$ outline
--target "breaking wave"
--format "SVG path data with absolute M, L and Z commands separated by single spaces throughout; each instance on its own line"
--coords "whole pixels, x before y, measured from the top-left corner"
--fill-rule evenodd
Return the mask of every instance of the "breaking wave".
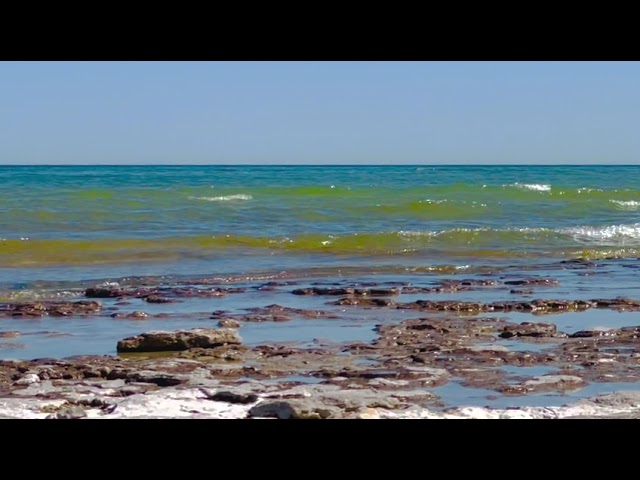
M 505 185 L 508 186 L 512 186 L 523 189 L 530 190 L 534 191 L 547 192 L 551 190 L 551 186 L 547 184 L 524 184 L 516 182 L 516 183 L 509 185 Z
M 211 197 L 199 197 L 191 196 L 187 198 L 191 200 L 196 200 L 214 202 L 221 202 L 241 200 L 250 200 L 254 198 L 248 194 L 236 194 L 232 195 Z
M 617 200 L 613 200 L 613 199 L 609 201 L 614 204 L 619 208 L 625 210 L 635 210 L 639 208 L 640 207 L 640 203 L 639 201 L 631 200 L 625 201 Z
M 261 236 L 230 234 L 202 235 L 149 238 L 120 238 L 85 240 L 73 239 L 7 238 L 0 239 L 0 265 L 11 267 L 23 267 L 48 265 L 117 263 L 176 260 L 184 258 L 213 258 L 224 253 L 234 254 L 241 253 L 357 255 L 376 256 L 417 254 L 438 257 L 445 255 L 485 257 L 507 257 L 544 256 L 553 253 L 561 255 L 573 255 L 588 248 L 591 252 L 608 251 L 612 248 L 625 249 L 626 253 L 639 251 L 640 247 L 640 223 L 599 226 L 579 226 L 560 229 L 538 228 L 458 228 L 435 231 L 406 230 L 386 232 L 333 233 L 310 233 L 306 234 Z

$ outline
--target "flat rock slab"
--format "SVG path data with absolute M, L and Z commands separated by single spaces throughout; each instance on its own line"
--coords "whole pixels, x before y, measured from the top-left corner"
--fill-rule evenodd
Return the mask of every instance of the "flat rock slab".
M 235 329 L 221 328 L 219 329 L 194 329 L 186 331 L 177 331 L 173 332 L 163 331 L 154 331 L 131 337 L 126 338 L 118 342 L 117 347 L 117 352 L 151 352 L 174 351 L 183 351 L 193 348 L 213 348 L 225 345 L 234 344 L 241 344 L 242 340 L 238 333 Z

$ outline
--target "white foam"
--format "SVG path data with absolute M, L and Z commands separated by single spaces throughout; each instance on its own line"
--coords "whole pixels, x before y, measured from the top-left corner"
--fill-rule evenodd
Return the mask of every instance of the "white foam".
M 610 202 L 615 204 L 621 208 L 621 209 L 628 210 L 634 210 L 640 208 L 640 202 L 632 200 L 628 201 L 613 200 L 609 200 Z
M 550 191 L 551 187 L 550 185 L 546 184 L 522 184 L 518 182 L 515 183 L 507 186 L 512 186 L 517 187 L 523 189 L 535 191 Z
M 190 200 L 197 200 L 213 202 L 227 201 L 244 200 L 250 200 L 254 197 L 248 194 L 236 194 L 232 195 L 225 196 L 207 197 L 197 197 L 191 196 L 187 198 Z
M 450 234 L 463 232 L 464 233 L 471 233 L 494 232 L 498 234 L 505 232 L 536 233 L 547 233 L 553 231 L 547 228 L 529 227 L 525 227 L 519 228 L 517 227 L 501 229 L 498 230 L 490 227 L 480 227 L 478 228 L 464 228 L 448 229 L 437 231 L 412 231 L 406 230 L 398 231 L 397 234 L 404 237 L 418 237 L 423 236 L 432 237 L 445 236 Z M 563 231 L 560 233 L 568 233 Z
M 417 237 L 426 236 L 430 237 L 435 236 L 439 234 L 439 232 L 425 231 L 398 231 L 397 234 L 402 237 Z
M 584 192 L 588 193 L 593 192 L 603 192 L 603 190 L 599 188 L 595 188 L 581 187 L 583 188 L 578 188 L 578 193 L 582 193 Z
M 613 225 L 598 227 L 587 226 L 577 227 L 573 227 L 560 230 L 560 232 L 571 235 L 578 241 L 600 241 L 607 241 L 616 243 L 623 242 L 630 240 L 640 240 L 640 223 L 625 225 Z

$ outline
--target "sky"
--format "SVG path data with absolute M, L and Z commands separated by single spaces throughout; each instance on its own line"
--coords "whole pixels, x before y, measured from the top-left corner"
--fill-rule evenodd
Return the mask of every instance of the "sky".
M 640 62 L 496 61 L 419 61 L 413 62 L 287 61 L 69 62 L 0 61 L 0 164 L 486 164 L 639 164 L 640 156 Z

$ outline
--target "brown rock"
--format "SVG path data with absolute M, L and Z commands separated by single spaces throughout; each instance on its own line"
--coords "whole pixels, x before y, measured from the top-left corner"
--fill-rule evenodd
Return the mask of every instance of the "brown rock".
M 0 338 L 13 338 L 17 337 L 21 335 L 21 333 L 16 331 L 4 331 L 0 332 Z
M 137 336 L 124 339 L 118 342 L 117 347 L 117 352 L 143 352 L 166 351 L 182 351 L 192 348 L 213 348 L 228 344 L 241 344 L 242 340 L 235 329 L 193 329 L 189 331 L 182 331 L 170 332 L 162 331 L 148 332 Z
M 520 337 L 552 337 L 557 335 L 557 329 L 556 324 L 524 322 L 518 325 L 510 324 L 505 326 L 499 336 L 503 338 Z
M 109 298 L 120 297 L 125 293 L 119 288 L 90 287 L 85 290 L 85 296 L 92 298 Z

